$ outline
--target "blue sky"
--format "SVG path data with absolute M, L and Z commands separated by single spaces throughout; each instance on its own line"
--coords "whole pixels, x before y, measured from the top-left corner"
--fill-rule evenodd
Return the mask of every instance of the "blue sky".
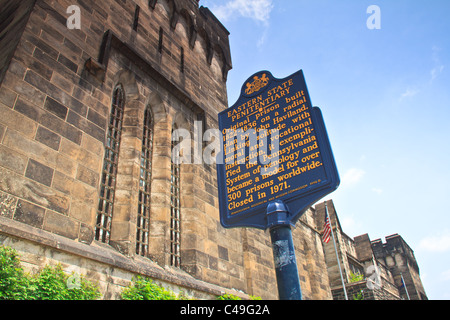
M 228 76 L 228 93 L 230 106 L 237 100 L 243 82 L 251 75 L 260 70 L 269 70 L 276 78 L 283 78 L 303 68 L 313 105 L 321 107 L 341 178 L 341 187 L 325 199 L 332 198 L 345 232 L 352 237 L 366 233 L 374 240 L 398 232 L 415 252 L 425 289 L 430 299 L 450 299 L 450 142 L 450 29 L 450 1 L 446 0 L 369 0 L 201 0 L 200 4 L 210 9 L 231 33 L 230 38 L 233 67 Z M 366 12 L 370 4 L 380 7 L 381 29 L 369 29 L 366 22 L 372 16 Z

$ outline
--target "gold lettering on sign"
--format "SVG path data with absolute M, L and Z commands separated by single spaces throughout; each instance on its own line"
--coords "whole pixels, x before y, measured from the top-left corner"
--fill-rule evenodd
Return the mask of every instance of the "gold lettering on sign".
M 321 182 L 321 180 L 305 181 L 299 185 L 291 186 L 292 178 L 323 168 L 322 158 L 312 120 L 311 113 L 307 103 L 307 93 L 302 90 L 296 92 L 292 90 L 296 81 L 292 78 L 228 111 L 227 116 L 232 122 L 231 128 L 223 130 L 224 151 L 226 160 L 226 185 L 228 204 L 228 208 L 234 215 L 251 208 L 260 205 Z M 247 83 L 245 93 L 251 94 L 259 91 L 268 85 L 269 81 L 265 73 L 261 77 L 255 76 L 252 83 Z M 253 130 L 256 136 L 253 138 L 258 142 L 255 146 L 250 144 L 250 137 L 239 143 L 237 139 L 233 136 L 238 129 L 244 131 Z M 262 171 L 274 165 L 278 165 L 278 171 L 263 176 Z M 279 150 L 275 151 L 272 144 L 277 139 L 279 143 Z M 245 158 L 245 163 L 236 162 L 239 157 Z M 260 148 L 269 149 L 270 153 L 264 153 Z M 258 157 L 262 162 L 267 164 L 259 164 L 255 161 Z M 267 146 L 262 142 L 267 138 Z

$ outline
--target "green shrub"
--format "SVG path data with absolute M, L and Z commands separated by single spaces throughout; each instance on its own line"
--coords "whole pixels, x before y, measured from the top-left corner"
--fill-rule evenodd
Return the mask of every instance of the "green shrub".
M 94 300 L 100 298 L 100 293 L 97 286 L 94 285 L 84 278 L 84 277 L 74 273 L 70 276 L 63 271 L 62 266 L 58 264 L 54 267 L 46 266 L 32 281 L 35 288 L 36 300 Z
M 0 300 L 94 300 L 100 298 L 101 295 L 97 286 L 76 273 L 69 275 L 64 272 L 60 264 L 53 266 L 46 265 L 42 271 L 33 276 L 25 272 L 20 264 L 19 256 L 15 250 L 8 247 L 0 246 Z M 122 300 L 186 300 L 188 298 L 182 294 L 178 295 L 156 284 L 150 279 L 138 276 L 133 279 L 129 286 L 122 291 L 121 296 Z M 240 297 L 230 294 L 225 294 L 216 298 L 218 300 L 241 300 Z M 258 297 L 250 296 L 251 300 L 262 300 Z
M 239 297 L 231 294 L 223 294 L 225 295 L 218 296 L 217 299 L 218 300 L 243 300 Z
M 61 265 L 57 265 L 53 267 L 47 266 L 40 272 L 36 275 L 32 276 L 25 272 L 21 266 L 17 252 L 11 248 L 0 246 L 0 300 L 91 300 L 98 299 L 101 295 L 97 286 L 88 281 L 84 277 L 74 273 L 70 276 L 64 272 Z
M 29 293 L 29 276 L 25 273 L 20 265 L 17 252 L 11 248 L 0 246 L 0 300 L 27 300 Z
M 151 279 L 145 278 L 139 276 L 134 278 L 130 285 L 123 290 L 120 297 L 124 300 L 178 300 L 178 297 L 172 292 L 167 291 L 162 287 L 154 283 Z

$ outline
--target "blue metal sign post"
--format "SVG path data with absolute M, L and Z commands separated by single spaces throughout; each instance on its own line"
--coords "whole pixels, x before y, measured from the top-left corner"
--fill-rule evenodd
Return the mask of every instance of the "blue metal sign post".
M 219 126 L 223 136 L 221 152 L 217 157 L 217 169 L 221 223 L 225 228 L 244 227 L 258 228 L 263 230 L 270 229 L 271 234 L 280 299 L 301 299 L 301 294 L 291 230 L 304 212 L 314 203 L 337 188 L 339 184 L 339 177 L 320 109 L 312 106 L 303 73 L 301 70 L 286 78 L 282 79 L 274 78 L 270 72 L 262 71 L 255 74 L 244 83 L 239 99 L 233 106 L 219 114 Z
M 285 205 L 282 201 L 278 200 L 269 204 L 267 208 L 267 217 L 269 224 L 271 239 L 273 250 L 275 268 L 277 280 L 279 296 L 279 300 L 301 300 L 302 296 L 296 260 L 294 244 L 293 243 L 291 227 L 288 217 L 289 213 Z

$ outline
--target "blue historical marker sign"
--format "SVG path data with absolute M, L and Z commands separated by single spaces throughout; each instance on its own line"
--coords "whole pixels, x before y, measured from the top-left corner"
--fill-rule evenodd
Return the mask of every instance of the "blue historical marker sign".
M 240 227 L 250 227 L 265 229 L 270 227 L 266 212 L 269 204 L 281 200 L 289 211 L 288 221 L 293 226 L 307 208 L 323 197 L 336 189 L 339 184 L 339 176 L 320 109 L 312 106 L 302 70 L 284 79 L 275 79 L 269 71 L 262 71 L 251 76 L 243 85 L 240 97 L 234 105 L 219 114 L 219 126 L 222 133 L 222 152 L 218 156 L 217 166 L 221 223 L 225 228 Z

